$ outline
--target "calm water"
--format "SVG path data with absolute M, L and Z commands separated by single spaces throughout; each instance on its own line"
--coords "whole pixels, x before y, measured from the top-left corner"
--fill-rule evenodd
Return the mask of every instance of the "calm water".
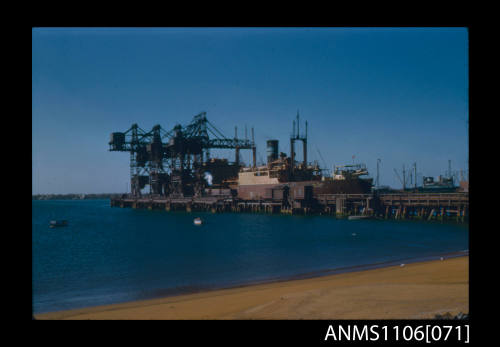
M 256 214 L 233 214 L 189 213 L 110 208 L 108 199 L 82 201 L 32 201 L 33 312 L 43 312 L 128 301 L 206 289 L 216 288 L 318 272 L 323 270 L 423 257 L 468 249 L 468 226 L 436 223 L 364 220 L 357 221 L 339 220 L 325 216 L 287 216 Z M 68 219 L 69 227 L 49 229 L 49 221 L 55 219 Z M 205 221 L 202 226 L 193 226 L 193 219 L 198 215 Z

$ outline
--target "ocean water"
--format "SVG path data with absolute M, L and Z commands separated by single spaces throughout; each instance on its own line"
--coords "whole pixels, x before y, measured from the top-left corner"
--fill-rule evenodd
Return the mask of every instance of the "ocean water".
M 265 281 L 323 274 L 328 270 L 339 269 L 390 262 L 401 262 L 468 250 L 468 224 L 425 222 L 365 220 L 351 221 L 325 216 L 303 216 L 225 213 L 221 214 L 172 212 L 111 208 L 108 200 L 61 201 L 32 201 L 32 274 L 33 312 L 38 313 L 144 299 L 189 292 L 212 289 Z M 70 224 L 66 227 L 49 229 L 49 221 L 55 219 L 66 219 Z M 195 226 L 192 220 L 200 216 L 204 221 L 203 226 Z

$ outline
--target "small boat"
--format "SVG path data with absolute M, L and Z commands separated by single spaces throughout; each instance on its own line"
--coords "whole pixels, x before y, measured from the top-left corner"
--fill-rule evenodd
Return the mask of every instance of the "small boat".
M 50 228 L 59 227 L 67 226 L 68 224 L 67 220 L 51 220 L 49 226 Z
M 348 216 L 348 220 L 352 220 L 367 219 L 371 219 L 374 217 L 367 215 L 355 215 L 351 216 Z
M 202 222 L 201 218 L 198 217 L 194 219 L 194 224 L 197 225 L 201 225 L 202 223 Z

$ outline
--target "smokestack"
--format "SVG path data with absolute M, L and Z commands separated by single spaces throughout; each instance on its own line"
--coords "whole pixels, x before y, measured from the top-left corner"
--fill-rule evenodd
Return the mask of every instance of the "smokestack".
M 267 162 L 268 164 L 278 159 L 278 144 L 279 144 L 278 140 L 268 140 L 267 143 Z

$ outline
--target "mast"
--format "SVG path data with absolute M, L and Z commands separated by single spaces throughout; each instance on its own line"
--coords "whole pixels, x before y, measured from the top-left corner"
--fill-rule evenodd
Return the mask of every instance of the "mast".
M 305 123 L 305 136 L 302 141 L 303 141 L 303 163 L 304 167 L 307 167 L 307 120 Z
M 377 175 L 376 182 L 376 186 L 378 189 L 380 185 L 379 182 L 379 164 L 381 161 L 381 159 L 377 159 Z
M 252 142 L 252 149 L 253 163 L 253 167 L 256 168 L 256 148 L 254 138 L 254 129 L 252 126 L 251 130 Z
M 406 175 L 405 166 L 403 163 L 403 173 L 402 171 L 403 175 L 403 191 L 406 190 Z
M 416 191 L 417 188 L 417 165 L 415 161 L 414 166 L 414 187 Z

